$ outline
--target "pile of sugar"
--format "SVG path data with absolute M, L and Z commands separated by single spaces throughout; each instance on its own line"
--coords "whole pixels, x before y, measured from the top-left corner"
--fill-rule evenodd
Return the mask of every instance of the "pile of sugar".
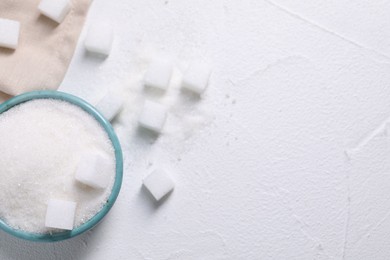
M 107 134 L 97 121 L 81 108 L 64 101 L 44 99 L 37 99 L 14 107 L 0 115 L 0 218 L 11 226 L 28 232 L 43 233 L 58 231 L 44 226 L 47 203 L 50 198 L 69 200 L 77 202 L 77 207 L 75 217 L 75 228 L 87 221 L 99 211 L 108 199 L 115 179 L 115 156 L 112 144 Z M 108 158 L 113 162 L 110 168 L 112 177 L 107 188 L 102 190 L 90 188 L 75 181 L 74 174 L 82 154 L 91 150 Z

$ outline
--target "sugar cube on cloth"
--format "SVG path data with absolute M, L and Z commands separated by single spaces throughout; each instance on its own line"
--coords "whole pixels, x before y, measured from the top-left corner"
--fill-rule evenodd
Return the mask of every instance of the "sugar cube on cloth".
M 72 201 L 63 200 L 55 199 L 50 199 L 48 203 L 46 214 L 45 225 L 46 227 L 62 229 L 67 230 L 72 230 L 74 225 L 74 220 L 77 203 Z
M 143 184 L 157 201 L 164 197 L 165 196 L 174 189 L 174 183 L 170 176 L 163 170 L 161 169 L 157 169 L 150 174 L 143 180 Z
M 40 4 L 38 7 L 41 13 L 51 19 L 57 22 L 57 23 L 61 23 L 69 12 L 71 8 L 70 1 L 71 0 L 41 0 Z
M 70 0 L 71 8 L 69 12 L 61 23 L 59 24 L 41 15 L 38 6 L 42 0 L 0 0 L 0 18 L 15 20 L 20 22 L 20 40 L 16 50 L 11 53 L 8 49 L 0 48 L 0 91 L 11 95 L 15 95 L 34 90 L 47 89 L 57 90 L 64 77 L 72 57 L 91 1 L 89 0 Z
M 11 49 L 16 49 L 19 39 L 20 23 L 17 21 L 6 19 L 1 19 L 0 17 L 0 47 Z

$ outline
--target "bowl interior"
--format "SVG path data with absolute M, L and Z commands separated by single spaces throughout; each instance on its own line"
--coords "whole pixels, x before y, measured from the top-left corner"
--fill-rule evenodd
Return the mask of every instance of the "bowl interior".
M 123 159 L 121 147 L 118 139 L 110 123 L 91 105 L 82 99 L 66 93 L 55 91 L 34 91 L 13 97 L 0 105 L 0 114 L 22 103 L 37 99 L 55 99 L 68 102 L 79 107 L 94 117 L 107 133 L 111 141 L 115 151 L 116 169 L 115 181 L 110 195 L 107 202 L 99 212 L 87 222 L 77 227 L 70 231 L 58 232 L 50 234 L 46 234 L 30 233 L 10 227 L 7 223 L 0 219 L 0 228 L 11 235 L 27 240 L 39 242 L 51 242 L 65 240 L 77 236 L 90 229 L 100 222 L 112 207 L 115 202 L 121 187 L 123 175 Z

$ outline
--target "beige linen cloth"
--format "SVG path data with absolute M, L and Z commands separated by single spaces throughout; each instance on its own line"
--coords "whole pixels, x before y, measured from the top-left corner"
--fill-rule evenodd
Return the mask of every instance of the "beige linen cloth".
M 11 95 L 15 95 L 34 90 L 46 89 L 50 89 L 54 90 L 58 88 L 62 81 L 72 57 L 90 4 L 90 0 L 71 0 L 71 10 L 66 17 L 63 22 L 59 24 L 39 14 L 38 6 L 41 0 L 0 0 L 0 18 L 10 19 L 19 21 L 21 25 L 19 41 L 19 45 L 15 51 L 3 48 L 0 48 L 0 102 Z

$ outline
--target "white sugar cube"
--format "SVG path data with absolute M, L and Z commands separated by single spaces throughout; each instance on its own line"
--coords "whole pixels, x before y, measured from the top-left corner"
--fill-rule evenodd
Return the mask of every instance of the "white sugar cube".
M 157 133 L 161 133 L 167 118 L 167 113 L 168 115 L 167 109 L 164 105 L 157 103 L 153 101 L 146 100 L 141 114 L 139 120 L 139 124 L 143 127 L 153 131 Z
M 105 118 L 109 121 L 111 121 L 118 114 L 121 109 L 123 105 L 123 101 L 122 97 L 118 94 L 111 91 L 107 91 L 107 92 L 103 97 L 98 103 L 96 106 L 97 110 L 102 113 Z
M 147 176 L 143 181 L 144 186 L 145 186 L 157 201 L 164 197 L 166 195 L 171 191 L 174 189 L 174 183 L 172 179 L 170 177 L 165 171 L 161 169 L 157 169 Z
M 50 199 L 48 203 L 46 214 L 45 225 L 46 227 L 62 229 L 67 230 L 72 230 L 74 225 L 74 220 L 77 203 L 76 202 L 56 199 Z
M 0 47 L 2 47 L 12 49 L 16 49 L 16 48 L 18 44 L 20 31 L 20 22 L 12 20 L 6 19 L 1 19 L 0 17 Z
M 109 173 L 110 169 L 110 161 L 106 158 L 98 154 L 93 153 L 89 153 L 82 156 L 76 171 L 75 178 L 79 182 L 96 189 L 103 189 L 107 187 L 109 183 L 110 177 Z
M 69 0 L 42 0 L 39 5 L 38 8 L 41 13 L 42 14 L 55 21 L 58 23 L 60 23 L 65 19 L 66 15 L 70 12 L 71 8 L 71 5 Z
M 85 41 L 85 48 L 90 52 L 91 52 L 107 56 L 109 55 L 111 50 L 114 38 L 112 27 L 109 24 L 101 22 L 97 22 L 99 23 L 92 24 L 89 28 Z
M 202 94 L 205 90 L 208 84 L 211 73 L 211 67 L 208 65 L 202 62 L 198 61 L 193 61 L 190 65 L 185 73 L 183 77 L 182 83 L 182 87 L 196 93 L 197 94 Z
M 173 70 L 173 66 L 171 62 L 167 60 L 157 59 L 152 62 L 149 66 L 147 71 L 144 77 L 144 82 L 145 86 L 158 89 L 164 91 L 169 87 L 169 85 L 171 78 Z

